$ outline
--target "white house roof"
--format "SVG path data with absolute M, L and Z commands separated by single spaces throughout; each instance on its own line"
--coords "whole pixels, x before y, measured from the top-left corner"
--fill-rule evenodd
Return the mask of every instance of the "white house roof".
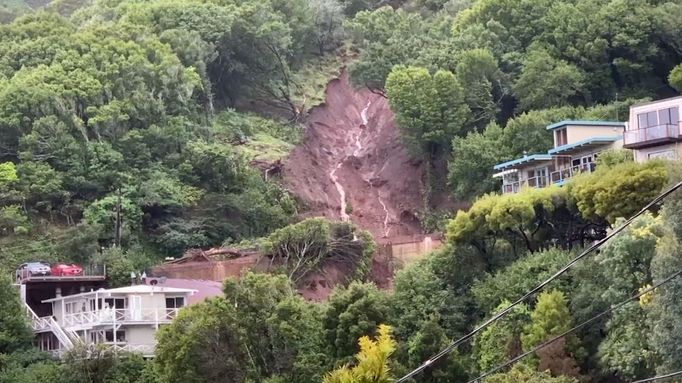
M 518 171 L 518 169 L 507 169 L 509 170 L 504 170 L 500 172 L 493 174 L 493 178 L 498 178 L 508 174 L 517 173 Z
M 152 294 L 193 294 L 198 290 L 180 288 L 168 287 L 156 285 L 155 286 L 149 285 L 132 285 L 134 286 L 129 286 L 111 289 L 101 289 L 83 293 L 53 298 L 41 301 L 44 303 L 55 302 L 64 299 L 89 296 L 97 294 L 104 297 L 120 294 L 139 294 L 143 295 Z
M 106 289 L 107 292 L 123 294 L 140 294 L 163 293 L 193 293 L 197 290 L 190 289 L 170 287 L 155 285 L 154 286 L 150 285 L 142 284 L 144 285 L 136 285 L 117 288 L 111 289 Z

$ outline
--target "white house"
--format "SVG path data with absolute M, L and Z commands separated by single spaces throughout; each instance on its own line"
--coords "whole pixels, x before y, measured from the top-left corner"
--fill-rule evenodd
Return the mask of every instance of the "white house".
M 127 287 L 108 289 L 103 289 L 66 296 L 61 296 L 41 301 L 52 305 L 52 316 L 39 317 L 27 306 L 39 348 L 59 355 L 79 342 L 109 345 L 117 350 L 137 352 L 149 357 L 153 356 L 156 343 L 155 334 L 159 327 L 170 323 L 181 308 L 187 306 L 190 297 L 196 290 L 148 285 L 134 285 Z
M 630 107 L 630 116 L 628 125 L 624 135 L 624 147 L 633 150 L 635 161 L 642 162 L 656 158 L 672 160 L 682 160 L 682 122 L 680 116 L 680 109 L 682 109 L 682 96 L 662 100 L 634 105 Z

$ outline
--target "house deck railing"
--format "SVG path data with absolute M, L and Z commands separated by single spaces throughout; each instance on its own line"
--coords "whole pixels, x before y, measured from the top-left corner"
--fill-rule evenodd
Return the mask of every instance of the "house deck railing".
M 124 324 L 128 322 L 145 322 L 153 324 L 159 324 L 168 323 L 176 317 L 179 310 L 178 308 L 161 308 L 121 309 L 106 309 L 67 314 L 62 317 L 60 322 L 66 327 L 90 327 L 99 325 L 116 324 Z
M 514 193 L 519 192 L 522 188 L 526 187 L 537 188 L 541 188 L 545 187 L 549 185 L 549 176 L 537 176 L 526 179 L 518 181 L 508 182 L 503 184 L 502 189 L 503 194 Z
M 675 123 L 658 125 L 640 129 L 629 130 L 624 133 L 624 139 L 623 143 L 625 147 L 632 146 L 636 146 L 639 144 L 644 144 L 652 142 L 659 142 L 669 140 L 676 140 L 682 138 L 682 121 Z
M 562 183 L 567 180 L 579 174 L 586 173 L 590 173 L 594 171 L 596 167 L 596 164 L 592 162 L 584 164 L 561 169 L 550 173 L 550 182 L 553 184 Z

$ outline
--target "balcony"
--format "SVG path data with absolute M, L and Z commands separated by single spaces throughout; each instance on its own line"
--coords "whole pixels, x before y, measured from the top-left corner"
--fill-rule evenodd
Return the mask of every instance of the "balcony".
M 79 275 L 60 276 L 54 275 L 40 275 L 22 274 L 18 271 L 14 273 L 17 283 L 21 284 L 43 282 L 73 282 L 96 281 L 104 281 L 106 278 L 106 265 L 101 264 L 91 264 L 83 267 L 83 272 Z
M 143 308 L 139 309 L 105 309 L 94 311 L 89 311 L 67 314 L 60 319 L 60 324 L 67 328 L 85 329 L 103 325 L 132 324 L 148 323 L 156 325 L 170 323 L 177 315 L 179 308 Z
M 509 194 L 518 193 L 521 189 L 526 187 L 535 188 L 541 188 L 546 187 L 549 183 L 548 177 L 544 176 L 536 176 L 524 180 L 511 182 L 503 184 L 502 190 L 503 194 Z
M 592 162 L 584 164 L 562 169 L 555 171 L 550 174 L 550 182 L 553 184 L 562 184 L 566 181 L 579 174 L 586 173 L 590 173 L 595 170 L 596 164 Z
M 623 147 L 630 149 L 638 149 L 670 143 L 676 142 L 682 140 L 682 121 L 675 124 L 664 124 L 641 129 L 625 131 L 624 136 Z

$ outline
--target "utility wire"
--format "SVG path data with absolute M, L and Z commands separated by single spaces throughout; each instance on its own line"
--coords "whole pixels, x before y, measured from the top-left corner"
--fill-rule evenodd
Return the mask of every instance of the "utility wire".
M 551 339 L 544 342 L 532 349 L 512 359 L 507 362 L 488 371 L 467 383 L 471 383 L 477 382 L 486 377 L 502 369 L 507 367 L 545 347 L 566 336 L 605 316 L 606 315 L 621 308 L 627 304 L 638 299 L 642 296 L 653 291 L 657 288 L 667 283 L 682 274 L 682 269 L 681 269 L 658 283 L 619 303 L 572 328 L 558 335 Z
M 678 371 L 676 372 L 671 373 L 664 375 L 658 376 L 645 379 L 632 382 L 633 383 L 639 383 L 654 382 L 661 379 L 665 379 L 682 375 L 682 371 Z
M 413 370 L 396 381 L 396 383 L 401 383 L 416 375 L 444 356 L 451 352 L 464 342 L 472 338 L 478 333 L 507 314 L 516 306 L 522 303 L 527 299 L 542 289 L 555 279 L 562 275 L 575 264 L 593 251 L 601 246 L 611 238 L 619 233 L 632 223 L 638 217 L 653 207 L 682 186 L 682 181 L 678 183 L 662 193 L 644 207 L 620 226 L 615 229 L 604 238 L 595 243 L 572 260 L 565 266 L 513 303 L 477 327 L 472 331 L 452 343 L 444 349 L 424 362 L 418 367 Z

